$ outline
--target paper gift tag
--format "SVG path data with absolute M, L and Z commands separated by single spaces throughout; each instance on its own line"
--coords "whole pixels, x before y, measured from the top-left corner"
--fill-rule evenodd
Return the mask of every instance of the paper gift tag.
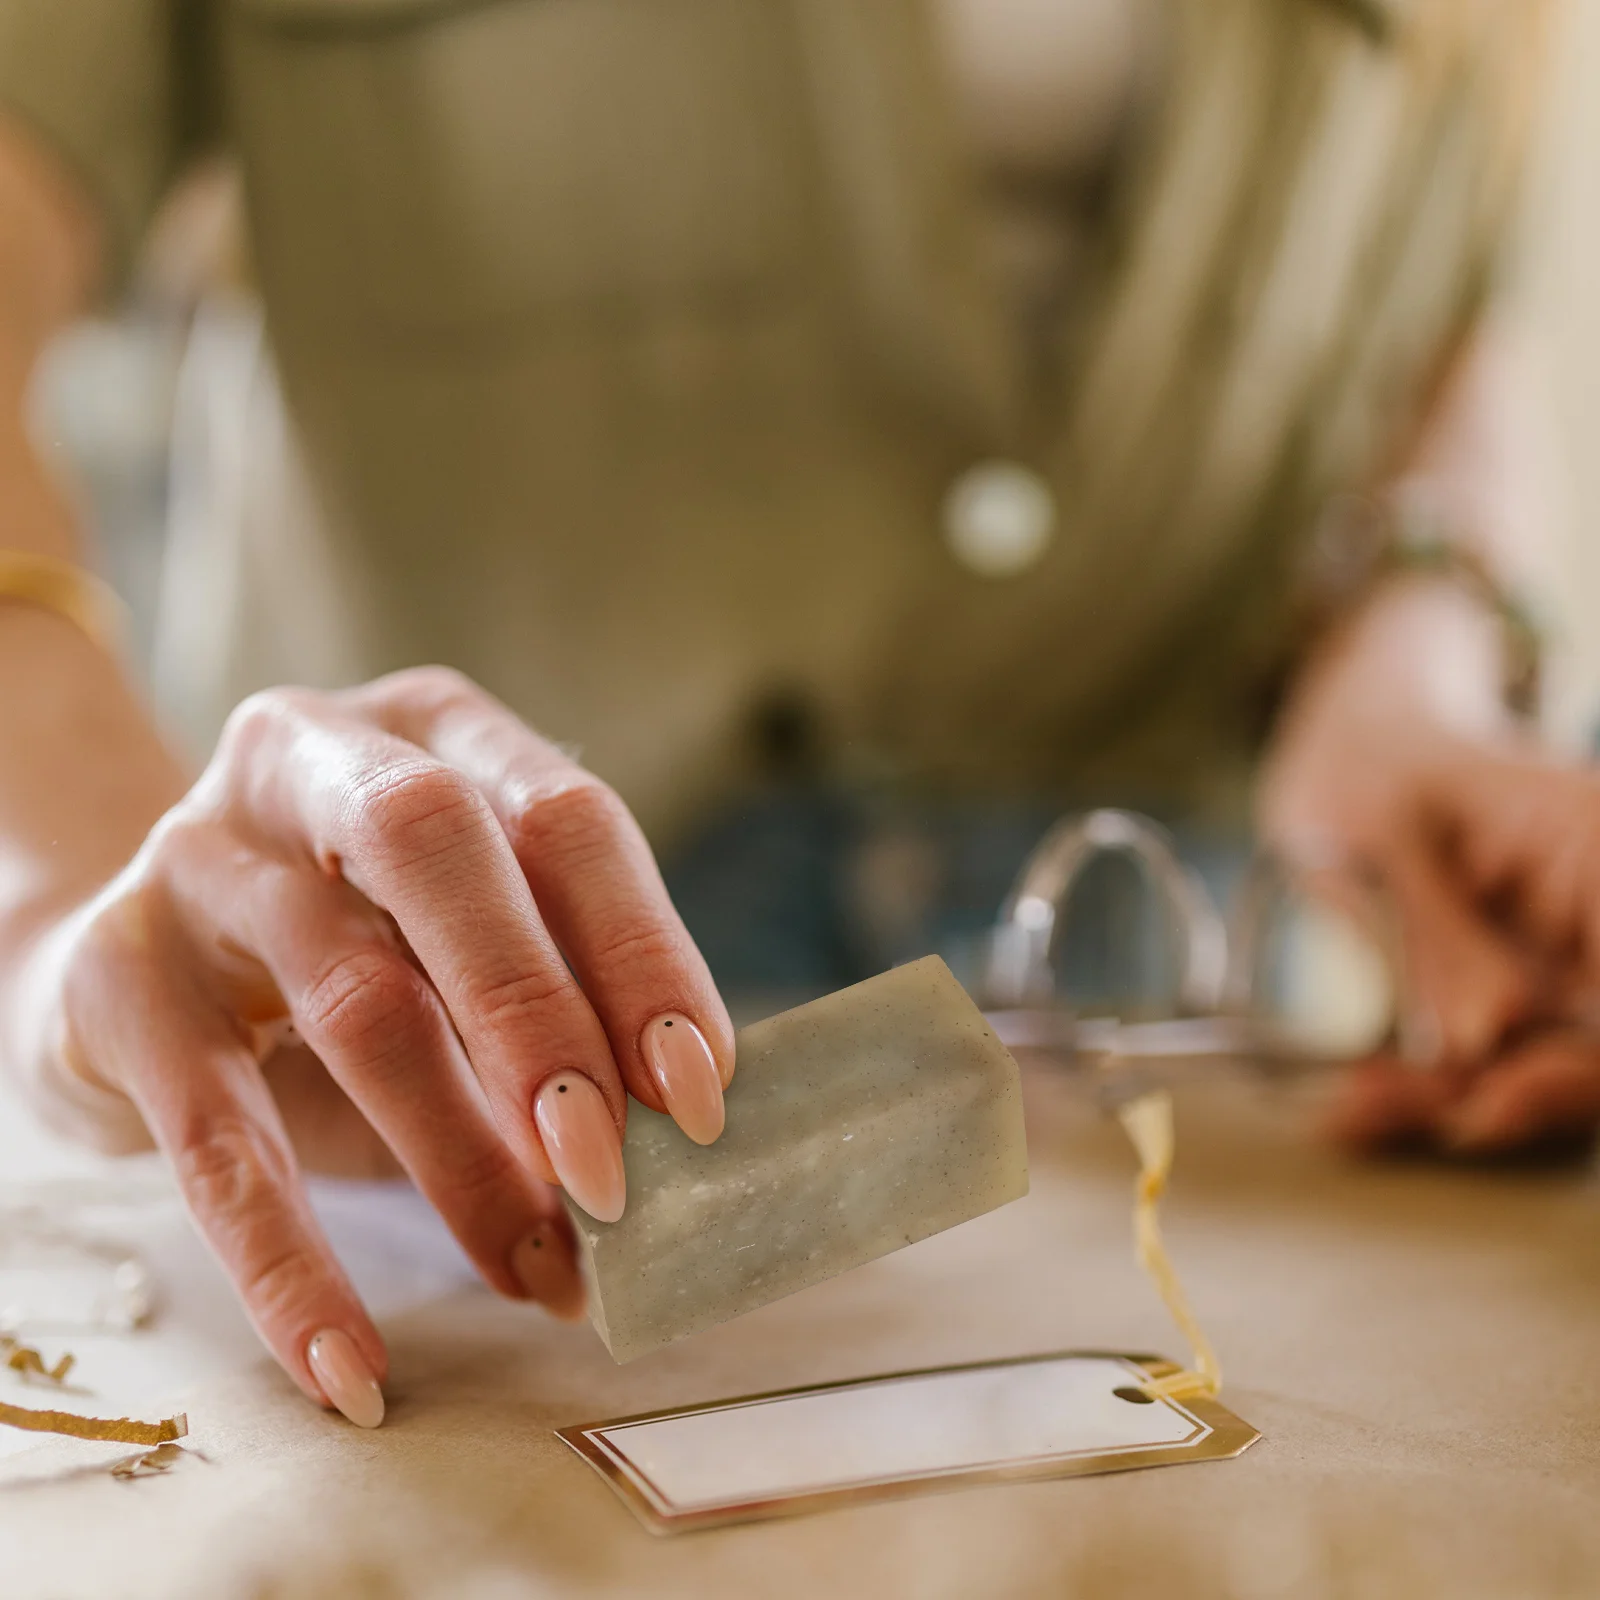
M 1179 1370 L 1159 1358 L 1098 1353 L 1066 1353 L 865 1378 L 566 1428 L 558 1436 L 601 1473 L 652 1532 L 673 1533 L 976 1484 L 1085 1475 L 1238 1456 L 1261 1435 L 1212 1398 L 1149 1399 L 1141 1385 Z

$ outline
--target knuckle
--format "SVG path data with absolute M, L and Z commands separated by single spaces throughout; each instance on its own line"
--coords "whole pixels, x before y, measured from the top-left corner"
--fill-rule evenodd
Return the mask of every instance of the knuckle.
M 463 703 L 475 703 L 483 698 L 483 693 L 467 675 L 455 668 L 443 665 L 431 664 L 407 668 L 386 676 L 373 686 L 384 698 L 423 710 L 441 709 Z
M 421 977 L 392 951 L 373 947 L 346 952 L 313 978 L 301 1003 L 298 1022 L 303 1034 L 331 1051 L 371 1056 L 384 1054 L 384 1042 L 413 1025 L 422 1007 Z
M 286 687 L 276 687 L 253 693 L 237 704 L 227 718 L 218 741 L 218 756 L 225 763 L 247 758 L 280 733 L 285 726 L 303 714 L 311 697 L 308 691 Z
M 490 1219 L 498 1219 L 506 1213 L 509 1191 L 514 1180 L 513 1167 L 504 1150 L 492 1144 L 485 1144 L 471 1151 L 459 1154 L 449 1167 L 448 1180 L 455 1203 L 465 1212 L 482 1214 Z
M 172 1158 L 174 1172 L 187 1204 L 211 1234 L 233 1235 L 271 1217 L 282 1204 L 292 1173 L 289 1157 L 261 1127 L 240 1116 L 203 1117 L 185 1131 Z
M 683 955 L 682 941 L 676 929 L 658 920 L 623 921 L 607 926 L 596 941 L 595 956 L 600 963 L 613 968 L 662 966 L 681 962 Z
M 632 824 L 631 814 L 613 789 L 591 775 L 578 770 L 556 786 L 526 796 L 516 808 L 510 827 L 518 851 L 537 859 L 587 860 L 610 852 Z
M 184 1200 L 218 1255 L 226 1262 L 237 1287 L 259 1321 L 291 1313 L 317 1288 L 318 1262 L 307 1249 L 294 1196 L 295 1175 L 291 1156 L 266 1130 L 239 1115 L 201 1117 L 186 1132 L 171 1160 Z
M 483 829 L 488 819 L 486 803 L 466 777 L 454 769 L 437 763 L 416 762 L 386 769 L 359 786 L 352 802 L 355 824 L 364 835 L 410 858 L 431 856 Z
M 480 987 L 475 997 L 476 1008 L 482 1021 L 492 1027 L 511 1025 L 547 1014 L 551 1006 L 561 1004 L 569 997 L 569 981 L 563 976 L 552 972 L 526 971 L 498 978 Z
M 304 1300 L 315 1282 L 315 1276 L 302 1245 L 288 1239 L 268 1245 L 259 1253 L 253 1253 L 236 1278 L 237 1288 L 245 1302 L 260 1314 L 265 1309 L 270 1314 L 280 1314 Z
M 162 816 L 149 833 L 139 855 L 139 865 L 156 878 L 168 879 L 191 863 L 205 860 L 220 840 L 219 818 L 212 814 L 201 791 L 192 792 Z

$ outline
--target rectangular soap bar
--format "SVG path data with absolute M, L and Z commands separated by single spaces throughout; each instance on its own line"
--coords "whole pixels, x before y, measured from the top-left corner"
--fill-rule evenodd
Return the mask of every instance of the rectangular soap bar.
M 620 1364 L 1020 1198 L 1028 1186 L 1019 1068 L 942 961 L 932 956 L 746 1028 L 738 1036 L 736 1074 L 726 1095 L 726 1130 L 713 1146 L 696 1146 L 667 1117 L 632 1104 L 624 1147 L 628 1200 L 624 1216 L 614 1224 L 598 1223 L 570 1201 L 595 1329 Z

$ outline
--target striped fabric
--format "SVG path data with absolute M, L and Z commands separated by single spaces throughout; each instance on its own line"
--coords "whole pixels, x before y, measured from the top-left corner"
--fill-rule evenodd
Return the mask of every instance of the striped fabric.
M 1172 803 L 1243 775 L 1260 725 L 1254 701 L 1287 642 L 1286 593 L 1307 534 L 1330 493 L 1372 482 L 1395 460 L 1492 289 L 1505 252 L 1550 0 L 1165 0 L 1160 79 L 1119 149 L 1097 242 L 1060 321 L 1023 339 L 985 267 L 975 173 L 925 0 L 0 0 L 0 99 L 62 146 L 131 238 L 201 123 L 182 108 L 216 104 L 241 159 L 273 362 L 225 319 L 204 318 L 189 395 L 206 397 L 187 439 L 182 582 L 171 585 L 160 659 L 187 726 L 203 741 L 238 695 L 272 681 L 336 682 L 421 658 L 451 660 L 591 761 L 664 839 L 751 780 L 761 704 L 807 705 L 836 776 L 900 774 L 913 784 L 1063 799 L 1090 786 Z M 1023 577 L 990 582 L 952 560 L 939 535 L 940 500 L 963 471 L 988 456 L 1022 461 L 1049 481 L 1062 512 L 1056 542 Z
M 1172 0 L 1170 57 L 1157 120 L 1130 159 L 1126 195 L 1106 243 L 1100 287 L 1078 309 L 1041 384 L 1005 395 L 1007 428 L 1044 461 L 1067 506 L 1066 556 L 980 639 L 960 596 L 942 596 L 947 628 L 962 611 L 962 650 L 894 688 L 893 699 L 967 700 L 966 725 L 986 732 L 995 764 L 1017 748 L 1082 753 L 1127 727 L 1149 737 L 1148 710 L 1177 739 L 1172 761 L 1192 760 L 1282 646 L 1283 593 L 1301 543 L 1330 493 L 1372 483 L 1401 452 L 1431 393 L 1491 291 L 1503 260 L 1549 7 L 1466 0 Z M 981 392 L 1003 366 L 990 348 L 966 391 Z M 1064 683 L 1049 663 L 1093 660 L 1094 673 Z M 936 601 L 909 631 L 941 627 Z

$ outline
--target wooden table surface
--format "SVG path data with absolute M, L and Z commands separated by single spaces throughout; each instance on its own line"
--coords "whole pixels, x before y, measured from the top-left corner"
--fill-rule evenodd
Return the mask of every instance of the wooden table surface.
M 394 1359 L 389 1422 L 369 1435 L 311 1409 L 263 1362 L 186 1394 L 196 1455 L 159 1480 L 115 1483 L 75 1445 L 54 1441 L 0 1466 L 0 1591 L 10 1600 L 77 1597 L 462 1597 L 581 1596 L 1160 1597 L 1517 1597 L 1600 1595 L 1600 1194 L 1588 1173 L 1490 1174 L 1348 1161 L 1318 1147 L 1285 1093 L 1222 1078 L 1180 1096 L 1178 1175 L 1167 1211 L 1168 1240 L 1226 1370 L 1225 1400 L 1267 1436 L 1241 1459 L 1108 1477 L 969 1490 L 667 1540 L 652 1538 L 551 1432 L 566 1423 L 877 1371 L 1077 1347 L 1183 1351 L 1132 1259 L 1128 1235 L 1132 1156 L 1122 1135 L 1063 1080 L 1032 1075 L 1028 1089 L 1034 1189 L 1025 1201 L 623 1369 L 613 1366 L 592 1334 L 467 1291 L 387 1324 Z

